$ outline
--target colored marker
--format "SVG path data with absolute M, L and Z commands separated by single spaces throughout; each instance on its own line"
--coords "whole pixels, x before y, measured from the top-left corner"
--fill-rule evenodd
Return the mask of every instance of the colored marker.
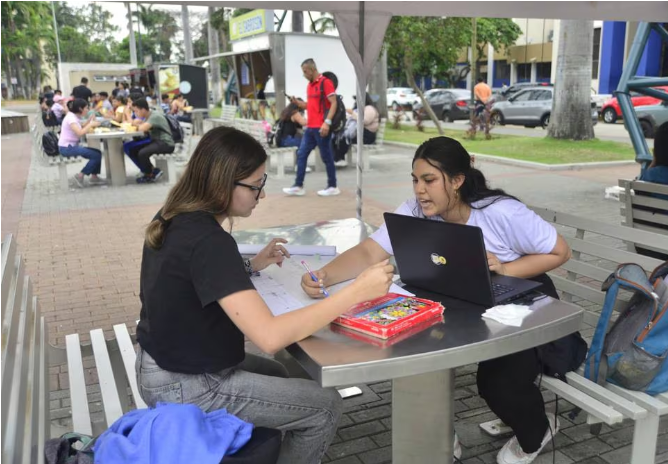
M 306 262 L 302 260 L 301 263 L 305 269 L 309 274 L 314 282 L 318 283 L 318 279 L 315 275 L 311 270 Z M 325 297 L 328 297 L 329 295 L 328 291 L 323 287 L 325 286 L 321 286 L 323 293 Z

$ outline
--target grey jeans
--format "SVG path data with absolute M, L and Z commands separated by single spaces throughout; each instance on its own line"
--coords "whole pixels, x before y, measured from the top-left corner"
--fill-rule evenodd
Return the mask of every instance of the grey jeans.
M 289 378 L 285 367 L 276 361 L 247 353 L 244 361 L 235 367 L 211 374 L 206 373 L 196 375 L 171 372 L 160 368 L 148 353 L 139 347 L 136 364 L 136 370 L 140 395 L 151 408 L 159 402 L 197 404 L 205 413 L 224 408 L 230 413 L 254 425 L 280 429 L 284 434 L 278 464 L 318 464 L 333 439 L 342 410 L 342 401 L 336 389 L 323 389 L 311 380 Z

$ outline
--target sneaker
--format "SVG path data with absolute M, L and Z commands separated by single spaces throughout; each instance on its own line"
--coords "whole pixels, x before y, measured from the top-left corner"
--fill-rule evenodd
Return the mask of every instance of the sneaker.
M 306 194 L 306 192 L 303 187 L 295 186 L 291 186 L 293 187 L 284 188 L 282 189 L 284 193 L 290 196 L 302 196 Z
M 99 177 L 95 177 L 91 176 L 89 179 L 89 184 L 92 185 L 106 185 L 107 183 L 108 182 L 104 179 Z
M 560 425 L 554 414 L 550 413 L 547 413 L 549 427 L 538 450 L 532 453 L 525 453 L 522 449 L 515 435 L 502 447 L 497 456 L 497 464 L 529 464 L 533 462 L 547 443 L 551 441 L 552 437 L 558 432 Z
M 346 159 L 342 159 L 344 160 L 335 161 L 335 163 L 334 163 L 336 167 L 346 167 L 348 166 L 348 162 Z
M 152 172 L 152 176 L 154 181 L 157 181 L 163 175 L 163 171 L 157 168 L 154 168 Z
M 457 434 L 455 433 L 454 437 L 453 450 L 453 454 L 455 458 L 459 460 L 461 459 L 462 451 L 461 445 L 458 438 Z
M 306 173 L 310 173 L 312 172 L 312 168 L 308 166 L 307 166 L 305 170 Z M 294 171 L 297 172 L 298 168 L 298 167 L 296 164 L 294 167 Z
M 336 187 L 328 187 L 327 189 L 321 190 L 316 193 L 320 196 L 335 196 L 341 194 L 340 190 Z
M 139 184 L 143 184 L 152 183 L 154 182 L 154 178 L 153 177 L 148 175 L 144 175 L 144 176 L 137 178 L 136 181 Z
M 81 174 L 75 174 L 73 177 L 74 182 L 75 186 L 79 188 L 83 188 L 84 186 L 84 176 Z

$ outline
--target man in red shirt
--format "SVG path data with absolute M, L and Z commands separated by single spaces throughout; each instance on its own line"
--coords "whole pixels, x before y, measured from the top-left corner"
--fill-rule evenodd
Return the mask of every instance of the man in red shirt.
M 331 80 L 319 73 L 313 59 L 307 59 L 302 64 L 303 75 L 310 82 L 307 86 L 307 103 L 291 97 L 291 103 L 295 104 L 301 109 L 307 109 L 307 124 L 301 144 L 297 152 L 297 172 L 294 186 L 282 189 L 287 195 L 302 196 L 306 193 L 303 187 L 308 157 L 315 146 L 319 147 L 322 160 L 326 167 L 328 182 L 327 188 L 316 193 L 321 196 L 330 196 L 339 195 L 341 191 L 337 188 L 336 173 L 330 143 L 331 137 L 330 128 L 336 109 L 337 102 L 335 88 Z

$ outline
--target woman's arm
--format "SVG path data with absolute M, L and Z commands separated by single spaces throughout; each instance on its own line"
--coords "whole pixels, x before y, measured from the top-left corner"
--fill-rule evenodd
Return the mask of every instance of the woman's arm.
M 387 293 L 392 279 L 393 267 L 386 262 L 382 262 L 366 270 L 354 283 L 328 298 L 304 308 L 274 317 L 256 290 L 247 290 L 238 292 L 218 300 L 220 305 L 236 326 L 256 345 L 264 352 L 272 354 L 290 344 L 306 338 L 329 323 L 345 311 L 357 303 L 382 296 Z
M 295 112 L 292 116 L 291 119 L 293 122 L 298 124 L 302 127 L 306 127 L 307 125 L 307 121 L 305 117 L 299 112 Z
M 83 125 L 75 123 L 71 123 L 70 126 L 71 129 L 77 136 L 82 137 L 87 134 L 91 132 L 96 127 L 100 124 L 95 120 L 89 120 Z
M 502 275 L 529 279 L 554 269 L 560 266 L 570 259 L 571 255 L 571 250 L 569 246 L 561 235 L 557 234 L 557 241 L 552 251 L 548 254 L 542 254 L 526 255 L 514 261 L 501 264 L 495 255 L 488 253 L 488 259 L 490 270 Z

